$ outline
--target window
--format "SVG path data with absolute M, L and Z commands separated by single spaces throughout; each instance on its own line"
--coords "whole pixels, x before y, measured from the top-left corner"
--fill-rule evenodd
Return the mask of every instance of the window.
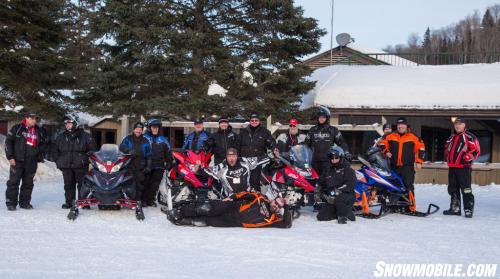
M 425 145 L 426 151 L 425 157 L 425 161 L 437 162 L 440 161 L 445 161 L 445 145 L 447 140 L 451 134 L 451 130 L 449 129 L 434 127 L 422 127 L 422 139 Z
M 480 145 L 480 155 L 477 160 L 474 161 L 476 162 L 484 163 L 491 162 L 492 140 L 492 133 L 488 131 L 484 130 L 471 130 L 469 131 L 475 135 L 476 135 Z
M 349 149 L 349 152 L 356 158 L 359 156 L 364 157 L 366 153 L 373 145 L 375 140 L 381 136 L 377 132 L 373 131 L 342 131 L 342 135 Z
M 105 134 L 105 143 L 110 144 L 116 144 L 116 132 L 112 131 L 106 131 Z

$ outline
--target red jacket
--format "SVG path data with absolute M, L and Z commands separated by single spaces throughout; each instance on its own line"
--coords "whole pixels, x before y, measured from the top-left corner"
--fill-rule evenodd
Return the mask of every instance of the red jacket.
M 477 159 L 480 154 L 480 146 L 476 136 L 468 131 L 463 132 L 458 134 L 454 132 L 447 141 L 445 149 L 445 155 L 447 163 L 450 168 L 458 168 L 471 167 L 473 159 Z

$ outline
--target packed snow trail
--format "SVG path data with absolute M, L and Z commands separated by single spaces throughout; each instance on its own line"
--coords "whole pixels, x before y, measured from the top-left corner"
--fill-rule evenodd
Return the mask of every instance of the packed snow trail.
M 5 199 L 3 191 L 0 196 L 0 278 L 237 278 L 372 278 L 376 262 L 399 263 L 498 263 L 500 256 L 500 186 L 474 187 L 477 204 L 474 219 L 442 215 L 441 211 L 429 217 L 421 218 L 392 214 L 376 220 L 358 218 L 357 222 L 342 226 L 334 222 L 318 222 L 308 207 L 290 229 L 264 229 L 177 227 L 169 223 L 158 208 L 145 208 L 146 221 L 136 221 L 133 210 L 110 211 L 82 210 L 79 219 L 73 222 L 66 219 L 68 211 L 60 208 L 63 198 L 62 179 L 58 177 L 35 183 L 32 203 L 36 209 L 31 211 L 19 209 L 10 213 L 4 207 Z M 419 210 L 424 211 L 428 202 L 434 202 L 443 209 L 448 207 L 448 195 L 444 186 L 416 185 L 416 195 Z M 5 180 L 1 178 L 0 183 L 5 191 Z

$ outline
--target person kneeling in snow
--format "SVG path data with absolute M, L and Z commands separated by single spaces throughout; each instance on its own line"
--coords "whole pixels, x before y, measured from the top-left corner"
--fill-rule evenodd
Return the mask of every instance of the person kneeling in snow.
M 334 146 L 329 149 L 328 154 L 330 161 L 330 167 L 326 169 L 320 178 L 318 185 L 315 190 L 315 201 L 319 203 L 325 201 L 327 202 L 321 205 L 317 218 L 320 221 L 329 221 L 337 218 L 339 224 L 346 224 L 348 220 L 355 221 L 353 207 L 355 200 L 354 188 L 356 183 L 356 178 L 355 173 L 348 162 L 345 158 L 345 154 L 342 148 L 338 146 Z
M 225 198 L 240 192 L 251 191 L 262 188 L 259 186 L 249 184 L 251 181 L 251 172 L 262 165 L 267 163 L 271 160 L 266 156 L 255 158 L 246 158 L 238 157 L 238 151 L 234 148 L 229 148 L 226 153 L 226 159 L 221 163 L 217 165 L 212 169 L 204 169 L 204 172 L 213 177 L 220 185 L 220 192 L 222 197 Z
M 292 217 L 291 213 L 285 205 L 285 201 L 281 198 L 270 199 L 258 192 L 240 192 L 224 200 L 212 200 L 187 204 L 167 212 L 167 219 L 176 225 L 197 226 L 230 227 L 237 227 L 254 228 L 265 227 L 288 228 L 292 227 Z

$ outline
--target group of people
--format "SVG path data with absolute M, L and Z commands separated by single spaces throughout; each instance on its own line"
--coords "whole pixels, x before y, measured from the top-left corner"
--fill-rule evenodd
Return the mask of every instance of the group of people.
M 330 124 L 330 110 L 321 106 L 315 116 L 317 124 L 304 134 L 299 133 L 299 121 L 293 117 L 289 122 L 289 129 L 274 139 L 270 132 L 261 125 L 261 116 L 257 113 L 250 114 L 248 126 L 240 130 L 239 134 L 234 132 L 227 117 L 220 117 L 218 130 L 214 133 L 205 132 L 202 120 L 194 120 L 194 131 L 185 138 L 183 150 L 204 151 L 213 153 L 215 167 L 210 174 L 221 183 L 225 199 L 187 205 L 169 212 L 168 217 L 174 224 L 259 227 L 267 226 L 291 227 L 291 218 L 283 199 L 261 188 L 261 167 L 273 157 L 289 152 L 292 146 L 302 144 L 309 146 L 313 151 L 312 166 L 320 175 L 313 198 L 322 205 L 316 218 L 321 221 L 337 219 L 340 224 L 356 220 L 352 209 L 355 201 L 354 187 L 356 183 L 356 177 L 351 165 L 352 156 L 340 131 Z M 70 208 L 77 196 L 77 192 L 89 167 L 89 155 L 98 148 L 91 136 L 80 127 L 77 116 L 69 115 L 64 116 L 64 130 L 51 140 L 42 128 L 37 125 L 37 115 L 29 112 L 21 122 L 11 128 L 6 138 L 5 151 L 11 167 L 6 193 L 7 210 L 16 210 L 17 206 L 24 209 L 32 209 L 31 195 L 38 162 L 43 162 L 45 154 L 49 154 L 48 158 L 54 161 L 63 174 L 65 198 L 62 208 Z M 119 147 L 122 152 L 133 155 L 128 171 L 134 177 L 137 187 L 136 200 L 142 201 L 143 206 L 156 206 L 155 197 L 164 172 L 174 166 L 171 144 L 161 133 L 161 121 L 152 118 L 145 125 L 140 122 L 134 124 L 132 133 L 123 139 Z M 448 191 L 451 197 L 450 208 L 444 211 L 444 215 L 461 215 L 461 198 L 466 217 L 472 217 L 474 202 L 471 186 L 471 167 L 473 160 L 479 156 L 480 150 L 477 138 L 466 129 L 465 119 L 458 117 L 454 122 L 454 130 L 446 144 L 446 158 L 449 168 L 449 180 Z M 400 116 L 396 123 L 396 131 L 392 131 L 392 125 L 384 125 L 384 135 L 375 142 L 389 161 L 393 170 L 400 175 L 408 190 L 414 192 L 415 171 L 421 169 L 425 154 L 424 142 L 410 130 L 406 118 Z

